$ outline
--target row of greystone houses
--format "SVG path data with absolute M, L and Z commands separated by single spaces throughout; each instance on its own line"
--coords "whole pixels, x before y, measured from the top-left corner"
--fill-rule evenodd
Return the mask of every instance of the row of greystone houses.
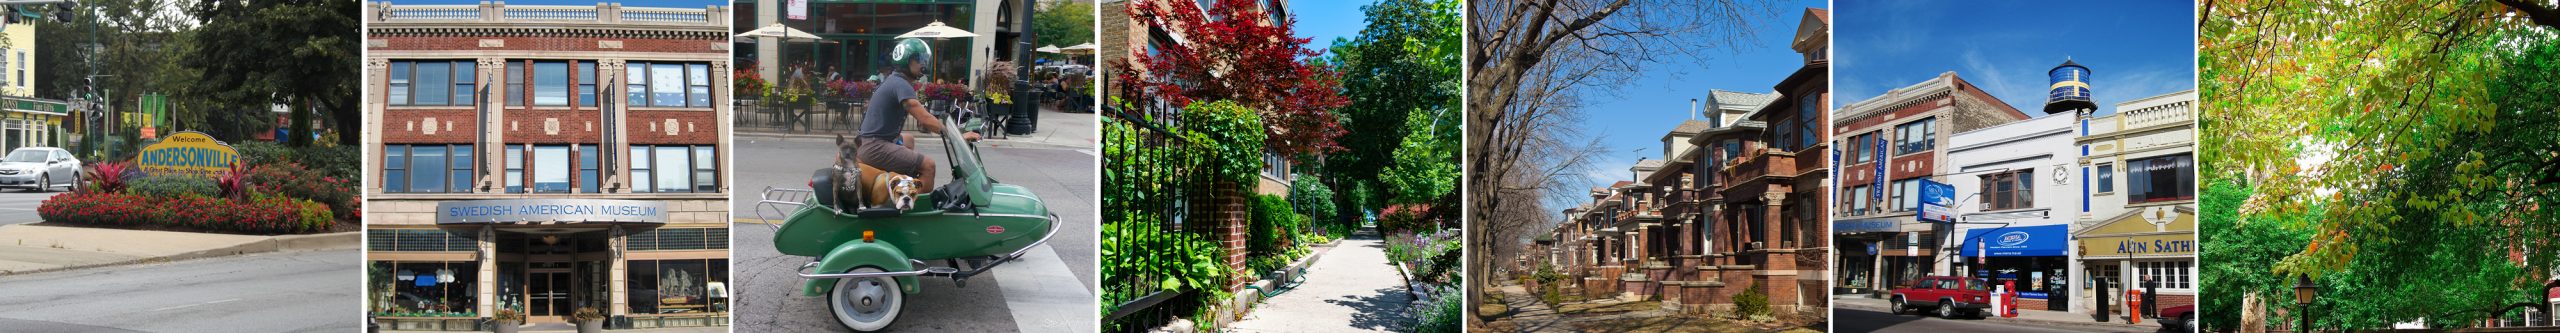
M 1775 85 L 1772 93 L 1744 93 L 1712 89 L 1705 104 L 1663 137 L 1662 157 L 1649 157 L 1630 170 L 1637 179 L 1590 191 L 1590 201 L 1564 211 L 1565 221 L 1548 234 L 1537 237 L 1520 259 L 1530 270 L 1547 265 L 1569 277 L 1559 282 L 1562 292 L 1577 293 L 1587 299 L 1659 300 L 1664 309 L 1687 313 L 1731 311 L 1735 296 L 1753 289 L 1766 296 L 1774 311 L 1825 311 L 1829 241 L 1825 228 L 1829 171 L 1825 136 L 1829 102 L 1828 79 L 1829 12 L 1821 9 L 1805 9 L 1791 48 L 1804 57 L 1800 67 Z

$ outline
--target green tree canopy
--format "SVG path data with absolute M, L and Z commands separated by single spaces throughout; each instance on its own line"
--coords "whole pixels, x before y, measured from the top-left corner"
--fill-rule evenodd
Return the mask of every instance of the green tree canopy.
M 199 20 L 200 25 L 192 34 L 196 47 L 180 64 L 201 71 L 202 77 L 189 85 L 192 94 L 210 100 L 217 112 L 264 114 L 273 104 L 292 105 L 293 137 L 288 141 L 300 146 L 309 144 L 314 110 L 325 110 L 343 127 L 357 125 L 361 112 L 358 101 L 360 23 L 357 18 L 360 2 L 335 0 L 265 1 L 225 0 L 200 0 L 187 10 Z M 357 145 L 359 131 L 342 127 L 337 138 L 339 144 Z

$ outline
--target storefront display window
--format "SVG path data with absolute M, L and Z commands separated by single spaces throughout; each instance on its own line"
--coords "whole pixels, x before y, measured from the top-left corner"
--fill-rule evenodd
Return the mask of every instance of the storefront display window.
M 727 259 L 687 259 L 683 260 L 633 260 L 629 264 L 630 313 L 639 314 L 669 314 L 725 312 L 727 308 Z
M 975 3 L 944 0 L 930 3 L 809 3 L 807 20 L 779 20 L 778 23 L 815 34 L 836 43 L 787 43 L 778 51 L 782 64 L 763 64 L 779 69 L 777 77 L 768 80 L 792 79 L 791 66 L 806 65 L 811 72 L 809 78 L 822 80 L 831 74 L 858 79 L 876 74 L 890 43 L 885 42 L 900 34 L 918 29 L 935 22 L 962 29 L 975 27 Z M 971 53 L 955 51 L 968 49 L 973 42 L 972 38 L 931 39 L 936 51 L 929 72 L 933 82 L 965 82 L 969 73 Z
M 476 316 L 476 294 L 478 263 L 467 261 L 445 262 L 421 262 L 377 261 L 373 263 L 374 307 L 379 314 L 389 316 L 426 316 L 467 317 Z
M 2135 287 L 2141 287 L 2139 283 L 2145 279 L 2158 283 L 2158 288 L 2169 290 L 2184 290 L 2193 288 L 2192 279 L 2192 261 L 2182 260 L 2174 261 L 2140 261 L 2134 263 L 2137 270 L 2136 282 Z

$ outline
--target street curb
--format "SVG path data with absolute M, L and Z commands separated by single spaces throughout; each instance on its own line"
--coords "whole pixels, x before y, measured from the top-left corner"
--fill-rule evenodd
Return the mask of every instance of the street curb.
M 20 271 L 0 271 L 0 276 L 41 273 L 138 264 L 179 261 L 272 252 L 347 249 L 361 248 L 362 240 L 362 232 L 344 232 L 323 234 L 271 236 L 265 239 L 225 247 L 186 252 L 172 255 L 110 262 L 72 265 Z
M 735 139 L 806 140 L 821 142 L 832 142 L 835 138 L 834 133 L 822 134 L 803 134 L 760 132 L 733 132 Z M 1013 141 L 1006 139 L 986 139 L 978 142 L 986 147 L 1015 148 L 1070 149 L 1091 149 L 1096 147 L 1054 143 L 1019 141 Z M 943 140 L 937 137 L 920 136 L 916 138 L 919 144 L 940 144 Z
M 2160 325 L 2130 325 L 2113 322 L 2106 323 L 2062 321 L 2022 318 L 2009 318 L 1993 316 L 1979 320 L 1986 321 L 2006 321 L 2048 326 L 2062 326 L 2097 329 L 2105 330 L 2109 332 L 2150 332 L 2160 330 Z M 1889 313 L 1888 309 L 1864 305 L 1833 302 L 1836 308 L 1851 308 Z

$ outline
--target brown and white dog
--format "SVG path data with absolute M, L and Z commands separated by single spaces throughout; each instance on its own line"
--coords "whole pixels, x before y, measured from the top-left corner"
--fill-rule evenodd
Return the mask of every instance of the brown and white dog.
M 858 139 L 849 139 L 839 134 L 836 140 L 839 150 L 835 167 L 840 172 L 839 179 L 845 180 L 836 191 L 839 198 L 849 197 L 857 191 L 867 195 L 861 199 L 866 206 L 892 205 L 901 211 L 913 208 L 917 196 L 922 193 L 917 180 L 911 176 L 882 170 L 866 164 L 859 163 L 856 158 L 859 153 Z

